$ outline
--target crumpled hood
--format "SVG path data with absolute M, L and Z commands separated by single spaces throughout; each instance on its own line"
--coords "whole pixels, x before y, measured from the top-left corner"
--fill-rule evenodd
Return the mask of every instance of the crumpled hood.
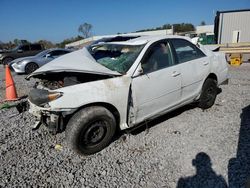
M 91 55 L 86 48 L 82 48 L 82 49 L 75 51 L 57 58 L 54 60 L 38 69 L 27 77 L 29 80 L 29 78 L 34 76 L 39 75 L 46 73 L 57 72 L 75 72 L 90 73 L 106 75 L 121 75 L 121 74 L 115 71 L 113 71 L 107 68 L 96 62 L 94 58 Z

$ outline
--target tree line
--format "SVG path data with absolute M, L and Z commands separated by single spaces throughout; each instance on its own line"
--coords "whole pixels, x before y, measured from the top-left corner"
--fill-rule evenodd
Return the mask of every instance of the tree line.
M 78 41 L 83 39 L 86 38 L 90 37 L 92 35 L 92 31 L 91 33 L 93 26 L 90 24 L 85 22 L 85 23 L 80 25 L 78 29 L 78 32 L 82 34 L 75 37 L 68 38 L 63 40 L 62 42 L 58 43 L 54 43 L 48 40 L 39 40 L 33 43 L 38 43 L 43 45 L 45 49 L 58 47 L 63 48 L 64 48 L 66 44 Z M 0 42 L 0 50 L 3 49 L 11 49 L 21 44 L 31 43 L 30 41 L 26 40 L 13 39 L 15 40 L 11 41 L 5 43 L 1 41 Z
M 38 43 L 44 46 L 46 49 L 59 47 L 60 48 L 64 48 L 66 44 L 84 39 L 85 38 L 79 35 L 78 36 L 65 39 L 62 42 L 58 43 L 54 43 L 48 40 L 39 40 L 34 42 L 34 43 Z M 0 49 L 11 49 L 19 45 L 24 44 L 31 43 L 30 41 L 26 40 L 13 39 L 15 40 L 11 41 L 5 43 L 0 41 Z
M 93 33 L 92 32 L 93 26 L 89 23 L 86 22 L 78 26 L 78 32 L 82 35 L 78 35 L 75 37 L 68 38 L 59 43 L 54 43 L 50 41 L 46 40 L 39 40 L 35 42 L 41 44 L 46 48 L 52 48 L 57 47 L 64 48 L 66 44 L 81 40 L 82 39 L 90 37 Z M 195 29 L 194 25 L 190 23 L 178 23 L 174 24 L 165 24 L 161 26 L 153 28 L 139 30 L 135 32 L 137 32 L 152 31 L 165 29 L 169 29 L 173 28 L 175 33 L 179 33 L 183 32 L 194 31 Z M 13 41 L 10 41 L 6 43 L 4 43 L 0 41 L 0 49 L 10 49 L 20 44 L 29 43 L 29 41 L 25 40 L 14 39 Z M 203 21 L 199 24 L 202 25 L 206 25 L 205 21 Z
M 177 33 L 193 31 L 195 31 L 195 26 L 193 24 L 189 23 L 178 23 L 174 24 L 165 24 L 161 26 L 153 28 L 144 29 L 136 31 L 137 32 L 154 31 L 158 30 L 171 29 L 173 28 L 174 32 Z M 200 25 L 204 26 L 205 25 L 206 25 L 205 21 L 201 21 Z
M 172 29 L 172 28 L 175 30 L 173 31 L 178 33 L 183 32 L 194 31 L 195 29 L 194 25 L 190 23 L 180 23 L 176 24 L 165 24 L 161 26 L 153 28 L 139 30 L 135 32 L 153 31 L 167 29 Z

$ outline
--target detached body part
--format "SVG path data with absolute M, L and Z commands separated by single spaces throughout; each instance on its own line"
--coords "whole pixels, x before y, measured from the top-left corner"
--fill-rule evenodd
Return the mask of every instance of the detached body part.
M 144 36 L 125 41 L 107 42 L 94 44 L 82 49 L 60 57 L 47 64 L 28 76 L 28 78 L 36 78 L 40 80 L 35 89 L 30 92 L 29 99 L 30 107 L 29 112 L 36 116 L 39 122 L 45 125 L 54 133 L 60 132 L 65 130 L 69 146 L 76 152 L 80 154 L 93 154 L 103 149 L 111 142 L 113 137 L 117 131 L 131 128 L 143 122 L 162 115 L 168 112 L 190 103 L 197 103 L 197 106 L 203 109 L 209 108 L 213 105 L 217 95 L 220 92 L 219 85 L 227 83 L 228 79 L 228 69 L 225 55 L 219 52 L 214 52 L 202 46 L 199 47 L 193 44 L 188 38 L 176 36 Z

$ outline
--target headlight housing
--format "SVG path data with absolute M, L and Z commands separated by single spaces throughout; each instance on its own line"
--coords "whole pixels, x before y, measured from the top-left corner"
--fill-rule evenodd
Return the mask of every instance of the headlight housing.
M 32 89 L 29 94 L 29 100 L 33 103 L 39 106 L 43 106 L 43 105 L 47 104 L 47 103 L 57 99 L 63 95 L 63 93 L 61 92 L 51 92 L 47 90 L 41 89 Z
M 22 63 L 22 59 L 21 61 L 16 62 L 17 65 L 20 65 Z

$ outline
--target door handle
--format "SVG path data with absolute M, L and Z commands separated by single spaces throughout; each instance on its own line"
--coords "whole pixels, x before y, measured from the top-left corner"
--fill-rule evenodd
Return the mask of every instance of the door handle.
M 204 66 L 205 64 L 205 66 L 209 64 L 209 62 L 208 61 L 204 61 L 203 64 Z
M 180 73 L 176 71 L 175 70 L 172 74 L 173 77 L 175 77 L 181 74 L 182 73 Z

